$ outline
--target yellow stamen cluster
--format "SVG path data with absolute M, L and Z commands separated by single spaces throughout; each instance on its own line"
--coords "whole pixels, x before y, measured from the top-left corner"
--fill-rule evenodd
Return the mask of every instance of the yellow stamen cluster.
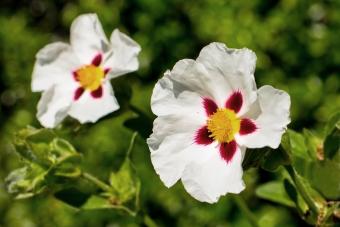
M 92 91 L 96 90 L 97 89 L 101 86 L 102 80 L 104 78 L 105 74 L 104 72 L 101 68 L 94 65 L 87 65 L 83 67 L 82 67 L 76 71 L 76 75 L 77 79 L 82 87 L 85 89 Z
M 207 127 L 210 132 L 210 137 L 216 140 L 220 143 L 227 143 L 233 140 L 234 140 L 234 136 L 240 129 L 240 120 L 236 115 L 234 111 L 229 109 L 223 109 L 219 108 L 207 121 Z

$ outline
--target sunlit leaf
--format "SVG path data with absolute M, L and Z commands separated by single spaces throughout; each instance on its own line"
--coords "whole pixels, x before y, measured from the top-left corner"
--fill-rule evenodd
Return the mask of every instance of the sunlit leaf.
M 125 203 L 125 202 L 130 200 L 135 197 L 138 196 L 140 188 L 140 183 L 138 178 L 135 174 L 130 161 L 129 159 L 126 159 L 121 167 L 117 173 L 111 173 L 110 178 L 110 183 L 114 191 L 118 193 L 118 197 L 121 203 Z
M 46 187 L 46 183 L 45 178 L 48 172 L 39 166 L 34 164 L 29 164 L 24 167 L 15 170 L 10 173 L 5 180 L 7 187 L 8 192 L 14 194 L 17 199 L 21 199 L 31 197 L 44 191 Z

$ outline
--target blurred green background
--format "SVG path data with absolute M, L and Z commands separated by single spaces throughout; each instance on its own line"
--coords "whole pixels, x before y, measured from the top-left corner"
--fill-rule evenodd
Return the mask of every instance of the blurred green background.
M 265 84 L 269 84 L 286 91 L 291 95 L 292 103 L 290 128 L 297 130 L 308 128 L 319 134 L 325 123 L 335 111 L 340 109 L 340 1 L 278 0 L 231 1 L 215 0 L 119 0 L 115 1 L 95 0 L 70 1 L 64 0 L 16 0 L 1 0 L 0 5 L 0 187 L 0 226 L 18 227 L 51 226 L 139 226 L 141 221 L 112 210 L 78 212 L 47 194 L 21 201 L 15 201 L 5 190 L 4 179 L 11 170 L 20 166 L 20 162 L 10 143 L 13 133 L 27 125 L 40 126 L 35 117 L 37 103 L 41 94 L 30 92 L 30 80 L 36 52 L 45 45 L 53 41 L 62 40 L 68 42 L 69 28 L 73 19 L 80 14 L 91 12 L 97 13 L 108 36 L 117 27 L 134 38 L 142 47 L 140 58 L 140 70 L 112 81 L 118 99 L 122 108 L 118 111 L 102 119 L 96 125 L 88 124 L 76 132 L 64 132 L 64 138 L 72 138 L 72 142 L 79 151 L 84 154 L 84 168 L 103 179 L 107 179 L 109 172 L 118 168 L 123 159 L 133 130 L 141 132 L 132 154 L 132 158 L 142 183 L 141 204 L 144 210 L 160 226 L 250 226 L 246 218 L 228 196 L 222 198 L 219 203 L 212 205 L 200 203 L 188 196 L 180 183 L 168 190 L 160 181 L 153 169 L 150 161 L 148 149 L 144 141 L 151 132 L 153 116 L 150 110 L 149 102 L 153 86 L 166 69 L 172 68 L 176 61 L 185 58 L 196 58 L 201 48 L 213 41 L 223 42 L 234 48 L 248 47 L 256 52 L 258 58 L 255 76 L 259 87 Z M 259 169 L 249 169 L 245 175 L 247 188 L 242 194 L 248 202 L 250 208 L 256 215 L 263 226 L 301 226 L 305 225 L 296 212 L 255 197 L 254 191 L 257 185 L 281 177 L 282 172 L 269 173 Z M 74 122 L 67 119 L 65 125 L 74 126 Z

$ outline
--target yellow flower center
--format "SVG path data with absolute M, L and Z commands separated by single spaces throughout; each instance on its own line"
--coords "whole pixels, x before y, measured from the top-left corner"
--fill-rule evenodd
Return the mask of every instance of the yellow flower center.
M 93 91 L 97 89 L 101 86 L 102 80 L 104 78 L 105 74 L 103 69 L 94 65 L 87 65 L 80 68 L 75 72 L 76 74 L 76 78 L 80 84 L 84 89 L 89 89 L 87 90 Z
M 220 143 L 228 143 L 233 140 L 234 140 L 234 136 L 240 129 L 240 120 L 236 115 L 234 111 L 229 109 L 223 109 L 219 108 L 207 121 L 207 127 L 211 134 L 210 135 L 213 139 L 218 141 Z

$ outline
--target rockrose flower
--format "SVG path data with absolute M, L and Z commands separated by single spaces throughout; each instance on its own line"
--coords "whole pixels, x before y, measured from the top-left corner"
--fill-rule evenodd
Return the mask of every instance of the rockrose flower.
M 96 14 L 86 14 L 78 17 L 73 21 L 70 31 L 70 45 L 62 42 L 57 42 L 47 45 L 37 53 L 32 78 L 32 91 L 44 91 L 38 105 L 38 110 L 37 117 L 43 126 L 48 127 L 54 127 L 68 115 L 79 120 L 81 123 L 90 122 L 95 122 L 100 118 L 118 109 L 119 106 L 110 83 L 111 79 L 138 69 L 138 61 L 137 56 L 141 49 L 137 43 L 117 29 L 113 31 L 109 41 L 106 36 Z
M 239 193 L 245 188 L 242 178 L 243 172 L 241 164 L 246 148 L 260 148 L 266 146 L 273 148 L 278 148 L 282 136 L 289 122 L 290 96 L 285 92 L 266 85 L 257 90 L 254 78 L 256 55 L 249 49 L 231 49 L 220 43 L 212 43 L 203 48 L 196 60 L 186 59 L 177 62 L 172 70 L 166 72 L 163 78 L 158 81 L 154 88 L 151 100 L 151 106 L 153 113 L 157 115 L 153 127 L 153 133 L 147 141 L 151 154 L 152 164 L 163 182 L 169 188 L 180 179 L 188 193 L 198 200 L 212 203 L 217 202 L 220 196 L 230 193 Z

